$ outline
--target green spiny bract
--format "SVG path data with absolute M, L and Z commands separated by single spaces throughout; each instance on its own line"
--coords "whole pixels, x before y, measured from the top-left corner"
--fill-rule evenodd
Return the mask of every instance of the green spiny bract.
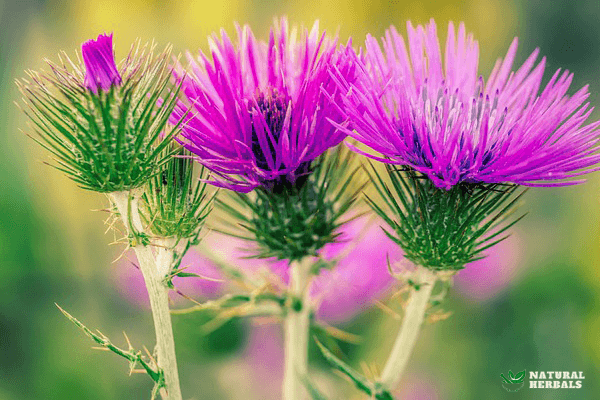
M 141 47 L 136 44 L 121 65 L 122 84 L 112 86 L 107 90 L 98 89 L 96 93 L 85 86 L 83 64 L 79 59 L 75 62 L 62 52 L 60 65 L 48 62 L 52 73 L 28 71 L 29 78 L 17 81 L 27 107 L 25 112 L 32 121 L 33 139 L 52 154 L 54 167 L 64 172 L 82 188 L 100 192 L 126 191 L 144 185 L 171 156 L 165 149 L 172 137 L 179 129 L 179 123 L 167 129 L 167 124 L 175 106 L 179 89 L 170 83 L 171 75 L 168 65 L 171 51 L 169 47 L 155 57 L 153 45 Z
M 308 256 L 317 256 L 320 249 L 325 245 L 336 241 L 338 228 L 345 222 L 341 218 L 356 200 L 358 194 L 364 185 L 363 181 L 357 184 L 356 177 L 361 170 L 354 165 L 353 154 L 344 147 L 338 147 L 326 153 L 314 162 L 308 177 L 300 186 L 294 185 L 277 192 L 259 188 L 249 194 L 233 193 L 229 195 L 235 204 L 220 202 L 221 207 L 234 217 L 245 230 L 245 235 L 235 235 L 258 244 L 258 258 L 274 257 L 291 261 L 299 260 Z
M 182 149 L 171 150 L 179 145 L 171 145 L 166 151 L 175 154 L 149 182 L 141 203 L 141 215 L 151 233 L 158 237 L 174 237 L 178 239 L 186 239 L 196 241 L 206 218 L 211 210 L 212 201 L 215 195 L 209 195 L 206 184 L 203 180 L 205 176 L 205 170 L 192 160 L 190 153 Z
M 386 234 L 405 250 L 405 257 L 415 264 L 434 270 L 460 270 L 468 263 L 482 258 L 482 252 L 506 238 L 505 232 L 523 216 L 507 222 L 514 209 L 517 201 L 523 193 L 517 194 L 519 186 L 513 185 L 470 183 L 461 183 L 448 190 L 438 188 L 428 177 L 409 168 L 398 170 L 396 166 L 386 165 L 389 183 L 384 182 L 383 178 L 372 168 L 371 178 L 374 182 L 380 197 L 384 200 L 385 206 L 368 197 L 371 206 L 385 221 L 391 229 L 383 228 Z

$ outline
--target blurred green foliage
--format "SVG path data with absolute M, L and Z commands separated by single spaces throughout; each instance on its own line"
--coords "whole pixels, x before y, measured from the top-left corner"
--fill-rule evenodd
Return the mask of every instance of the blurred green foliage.
M 593 105 L 600 99 L 600 6 L 595 1 L 487 0 L 422 2 L 317 0 L 309 2 L 236 1 L 208 2 L 190 1 L 76 1 L 10 0 L 0 3 L 0 98 L 5 106 L 0 109 L 0 211 L 0 400 L 111 399 L 147 399 L 152 385 L 143 375 L 127 376 L 127 363 L 110 354 L 92 350 L 90 342 L 53 307 L 56 301 L 87 324 L 116 339 L 124 329 L 136 347 L 153 344 L 150 315 L 120 298 L 111 281 L 116 265 L 110 264 L 123 249 L 109 246 L 113 234 L 104 234 L 104 213 L 89 211 L 107 206 L 102 195 L 83 192 L 64 176 L 38 162 L 47 156 L 18 130 L 27 128 L 24 116 L 11 104 L 19 96 L 13 81 L 24 75 L 24 68 L 41 69 L 44 57 L 52 58 L 62 48 L 71 54 L 84 40 L 114 30 L 118 58 L 122 58 L 134 38 L 155 39 L 161 46 L 171 41 L 177 50 L 207 48 L 206 36 L 222 26 L 231 33 L 234 21 L 251 24 L 256 34 L 264 36 L 273 15 L 288 14 L 291 21 L 309 25 L 318 17 L 329 32 L 339 31 L 342 42 L 352 35 L 355 46 L 361 45 L 367 31 L 379 36 L 391 22 L 402 31 L 407 18 L 420 24 L 435 16 L 442 39 L 447 20 L 464 21 L 481 44 L 481 72 L 487 75 L 496 57 L 503 56 L 513 36 L 520 36 L 520 62 L 537 46 L 548 59 L 548 71 L 563 67 L 575 72 L 574 89 L 590 83 Z M 528 191 L 524 208 L 531 213 L 517 226 L 525 251 L 513 281 L 501 294 L 486 302 L 470 302 L 455 291 L 443 307 L 454 312 L 448 320 L 425 327 L 416 349 L 401 395 L 408 399 L 415 380 L 424 383 L 437 399 L 506 399 L 499 374 L 509 370 L 556 370 L 583 371 L 586 377 L 582 390 L 524 390 L 509 395 L 516 399 L 600 399 L 600 340 L 600 203 L 600 176 L 594 175 L 586 185 L 568 188 Z M 238 376 L 231 372 L 247 340 L 248 324 L 235 319 L 206 336 L 199 327 L 207 316 L 174 317 L 184 394 L 197 399 L 228 399 Z M 361 360 L 381 366 L 399 323 L 380 311 L 374 309 L 348 323 L 344 328 L 363 337 L 361 345 L 341 345 L 348 362 L 359 370 Z M 314 348 L 311 353 L 316 369 L 329 371 Z M 348 388 L 348 398 L 360 395 Z M 345 385 L 338 377 L 332 379 L 341 386 Z

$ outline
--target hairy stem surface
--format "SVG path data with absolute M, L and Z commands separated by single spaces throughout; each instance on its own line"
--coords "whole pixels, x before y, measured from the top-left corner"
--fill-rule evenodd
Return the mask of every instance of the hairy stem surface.
M 310 280 L 310 258 L 306 257 L 300 262 L 291 262 L 290 269 L 289 296 L 293 299 L 288 306 L 287 312 L 284 322 L 284 333 L 285 343 L 284 352 L 285 358 L 284 367 L 283 400 L 305 400 L 305 391 L 303 380 L 308 371 L 308 354 L 310 311 L 311 311 L 309 294 Z
M 164 373 L 166 389 L 160 392 L 164 400 L 182 400 L 176 357 L 174 339 L 170 314 L 168 293 L 169 289 L 166 285 L 164 279 L 169 270 L 172 259 L 172 250 L 168 250 L 168 246 L 157 249 L 154 254 L 151 246 L 142 244 L 136 237 L 136 245 L 132 246 L 136 254 L 149 296 L 156 335 L 157 361 L 159 367 Z M 115 192 L 110 195 L 111 199 L 117 208 L 129 235 L 134 232 L 143 232 L 143 227 L 138 210 L 138 203 L 139 197 L 136 193 L 124 192 Z
M 417 266 L 417 273 L 415 279 L 415 284 L 418 285 L 418 290 L 413 286 L 410 297 L 405 311 L 400 330 L 382 373 L 380 381 L 387 389 L 391 391 L 398 387 L 407 364 L 416 342 L 428 306 L 432 291 L 436 281 L 436 275 L 424 267 Z

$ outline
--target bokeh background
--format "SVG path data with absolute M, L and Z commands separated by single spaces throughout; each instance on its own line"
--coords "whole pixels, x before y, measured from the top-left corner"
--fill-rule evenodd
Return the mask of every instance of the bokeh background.
M 71 54 L 85 40 L 105 31 L 115 33 L 117 58 L 122 58 L 135 38 L 173 44 L 177 52 L 207 47 L 206 36 L 222 27 L 233 33 L 233 22 L 249 23 L 257 36 L 265 38 L 273 15 L 288 15 L 292 23 L 310 24 L 319 18 L 322 27 L 360 45 L 368 31 L 378 37 L 393 23 L 403 32 L 406 19 L 421 24 L 434 17 L 444 38 L 447 20 L 464 21 L 481 45 L 480 73 L 488 75 L 496 58 L 503 55 L 514 36 L 520 37 L 519 63 L 537 47 L 548 58 L 546 80 L 557 67 L 574 71 L 573 91 L 589 83 L 592 105 L 600 103 L 600 2 L 589 0 L 573 2 L 565 0 L 370 1 L 314 0 L 306 2 L 242 1 L 201 1 L 81 0 L 63 1 L 3 0 L 0 5 L 0 137 L 0 400 L 77 399 L 149 399 L 150 380 L 142 374 L 129 376 L 126 362 L 118 357 L 91 349 L 91 342 L 56 310 L 55 301 L 86 323 L 124 345 L 121 332 L 125 330 L 136 346 L 153 345 L 150 313 L 124 294 L 123 286 L 114 282 L 124 264 L 112 262 L 123 248 L 110 245 L 114 235 L 105 233 L 105 212 L 91 211 L 108 205 L 104 196 L 82 191 L 61 174 L 41 163 L 47 156 L 19 130 L 27 128 L 25 118 L 12 103 L 20 98 L 13 79 L 24 76 L 24 69 L 42 69 L 44 56 L 53 59 L 62 48 Z M 416 348 L 399 399 L 600 399 L 600 173 L 595 173 L 585 185 L 558 189 L 533 189 L 528 192 L 522 209 L 529 212 L 507 244 L 476 271 L 465 270 L 443 308 L 454 313 L 449 319 L 426 326 Z M 174 317 L 183 390 L 188 399 L 277 399 L 277 391 L 250 391 L 279 378 L 280 338 L 276 324 L 254 328 L 248 321 L 233 320 L 208 335 L 200 331 L 203 316 Z M 382 364 L 399 322 L 377 307 L 336 325 L 363 338 L 359 345 L 340 344 L 347 360 L 357 368 Z M 501 386 L 500 373 L 525 370 L 583 371 L 586 377 L 581 390 L 524 390 L 508 394 Z M 313 368 L 330 387 L 337 386 L 335 399 L 363 398 L 342 379 L 333 374 L 312 348 Z

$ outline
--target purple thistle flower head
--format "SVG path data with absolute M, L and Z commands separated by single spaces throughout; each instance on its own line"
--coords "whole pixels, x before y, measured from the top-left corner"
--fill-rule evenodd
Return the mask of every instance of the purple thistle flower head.
M 189 74 L 176 73 L 177 78 L 182 80 L 182 90 L 187 98 L 187 103 L 180 103 L 173 117 L 179 118 L 189 111 L 181 140 L 185 147 L 196 155 L 199 162 L 211 169 L 220 179 L 213 184 L 242 192 L 248 192 L 260 185 L 271 191 L 286 186 L 302 185 L 310 171 L 310 163 L 329 148 L 338 145 L 346 135 L 331 124 L 330 119 L 345 127 L 343 115 L 323 91 L 334 92 L 334 100 L 339 99 L 336 85 L 328 70 L 335 68 L 348 82 L 353 82 L 354 68 L 349 63 L 351 50 L 350 42 L 338 50 L 337 41 L 320 34 L 317 21 L 310 31 L 302 30 L 299 39 L 295 28 L 290 32 L 286 18 L 281 18 L 271 30 L 268 43 L 256 40 L 250 28 L 237 26 L 237 43 L 233 44 L 223 29 L 219 36 L 214 33 L 210 41 L 211 60 L 202 51 L 196 60 L 188 53 L 191 69 Z
M 535 65 L 539 50 L 535 50 L 515 73 L 512 68 L 517 48 L 517 38 L 513 41 L 504 59 L 499 59 L 486 82 L 478 74 L 479 45 L 460 23 L 457 33 L 452 21 L 449 25 L 444 57 L 441 53 L 435 24 L 432 19 L 426 27 L 407 24 L 408 45 L 393 26 L 384 34 L 381 47 L 375 38 L 367 36 L 365 61 L 354 56 L 361 72 L 358 82 L 348 82 L 343 75 L 336 73 L 335 78 L 342 90 L 348 94 L 344 98 L 344 109 L 355 130 L 336 124 L 342 130 L 384 156 L 380 158 L 361 152 L 366 155 L 384 162 L 405 165 L 426 174 L 440 188 L 449 189 L 460 182 L 475 183 L 512 183 L 529 186 L 559 186 L 580 183 L 579 180 L 564 180 L 599 169 L 592 166 L 600 160 L 598 152 L 598 123 L 584 124 L 592 110 L 585 101 L 588 96 L 587 86 L 570 96 L 566 95 L 573 77 L 568 71 L 557 70 L 540 94 L 540 88 L 545 65 L 545 58 Z
M 113 35 L 100 34 L 96 40 L 91 39 L 82 44 L 82 52 L 85 68 L 85 73 L 84 82 L 85 86 L 93 92 L 97 93 L 99 89 L 106 91 L 110 89 L 114 85 L 120 85 L 122 81 L 121 75 L 117 69 L 115 61 L 113 45 Z
M 164 51 L 156 53 L 154 44 L 141 45 L 138 40 L 133 44 L 128 56 L 116 66 L 114 57 L 112 35 L 102 34 L 95 40 L 89 40 L 82 45 L 82 56 L 72 61 L 66 52 L 61 52 L 59 64 L 48 61 L 49 73 L 28 71 L 29 78 L 17 82 L 27 108 L 25 112 L 36 128 L 35 133 L 40 139 L 33 139 L 51 153 L 56 162 L 55 167 L 66 174 L 84 189 L 107 193 L 125 191 L 140 187 L 146 184 L 172 156 L 171 152 L 165 151 L 172 137 L 178 133 L 179 125 L 167 126 L 176 102 L 177 87 L 169 83 L 172 77 L 169 65 L 171 46 L 167 46 Z M 169 101 L 157 102 L 159 95 Z

